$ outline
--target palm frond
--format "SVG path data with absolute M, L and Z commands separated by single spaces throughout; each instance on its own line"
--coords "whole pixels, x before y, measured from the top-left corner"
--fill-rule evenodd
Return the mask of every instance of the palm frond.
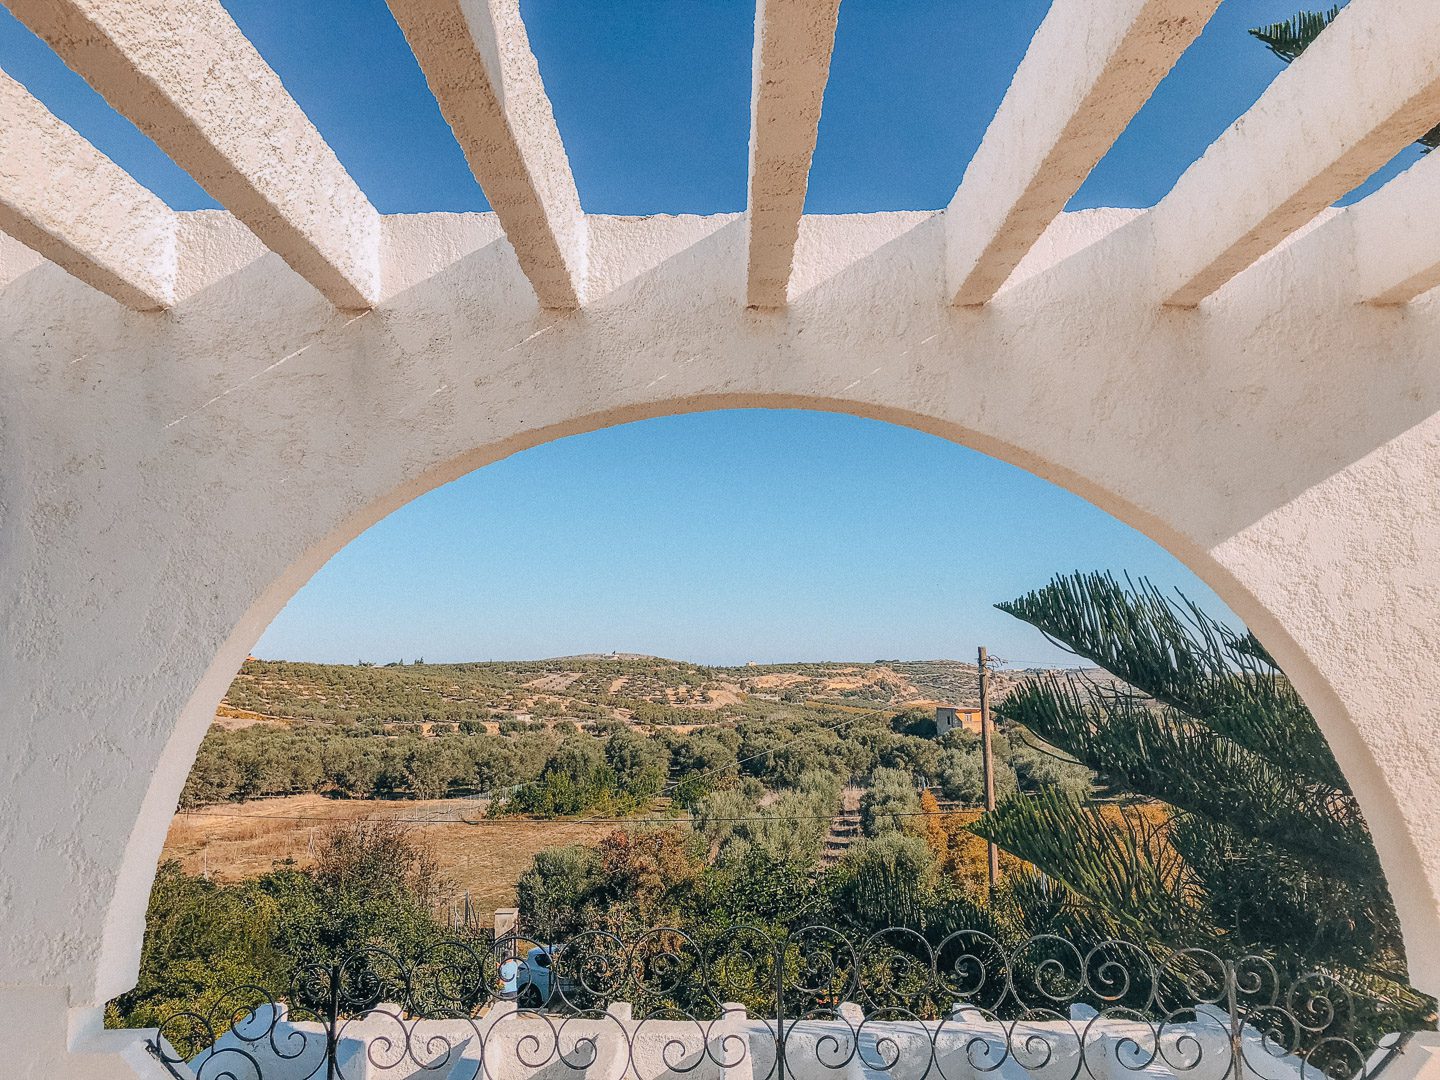
M 1148 582 L 1077 573 L 1000 607 L 1129 684 L 1117 687 L 1087 676 L 1051 676 L 1021 685 L 995 710 L 1106 777 L 1113 789 L 1152 797 L 1171 807 L 1161 832 L 1145 832 L 1143 816 L 1066 800 L 1055 791 L 1007 802 L 971 829 L 1049 874 L 1101 912 L 1147 940 L 1238 950 L 1343 972 L 1393 988 L 1404 981 L 1405 963 L 1398 921 L 1366 824 L 1312 716 L 1265 648 L 1251 634 L 1220 625 L 1192 603 L 1163 596 Z
M 1103 910 L 1116 924 L 1143 939 L 1195 941 L 1204 928 L 1192 894 L 1196 883 L 1185 862 L 1165 840 L 1159 828 L 1136 813 L 1120 811 L 1107 817 L 1098 808 L 1052 788 L 1033 796 L 1013 795 L 969 826 L 969 830 L 1030 863 Z
M 1188 600 L 1171 601 L 1145 579 L 1122 584 L 1110 574 L 1077 574 L 1057 577 L 1047 586 L 996 607 L 1040 629 L 1048 638 L 1283 769 L 1297 772 L 1323 784 L 1348 792 L 1344 777 L 1307 707 L 1253 634 L 1241 634 L 1217 622 Z
M 1294 61 L 1340 13 L 1341 5 L 1334 5 L 1327 11 L 1301 11 L 1286 21 L 1249 29 L 1248 33 L 1264 44 L 1274 55 L 1287 64 Z M 1440 146 L 1440 123 L 1416 140 L 1426 153 Z
M 1339 14 L 1341 8 L 1338 4 L 1325 11 L 1300 11 L 1286 21 L 1249 29 L 1249 34 L 1262 42 L 1275 55 L 1287 64 L 1293 62 Z
M 1052 676 L 1020 687 L 995 709 L 998 716 L 1021 724 L 1127 790 L 1221 822 L 1241 835 L 1286 851 L 1327 875 L 1361 881 L 1375 879 L 1380 866 L 1354 797 L 1276 765 L 1175 710 L 1074 679 Z

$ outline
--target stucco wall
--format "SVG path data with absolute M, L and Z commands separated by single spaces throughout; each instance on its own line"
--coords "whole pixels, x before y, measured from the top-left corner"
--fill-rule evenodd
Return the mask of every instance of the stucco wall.
M 1154 538 L 1194 569 L 1262 636 L 1314 709 L 1365 809 L 1404 922 L 1414 980 L 1440 991 L 1440 744 L 1435 737 L 1440 597 L 1440 312 L 1431 300 L 1386 310 L 1356 304 L 1350 237 L 1343 220 L 1328 221 L 1251 268 L 1196 311 L 1163 308 L 1155 294 L 1150 224 L 1123 210 L 1063 215 L 989 307 L 959 310 L 945 301 L 943 224 L 937 215 L 896 213 L 804 220 L 788 310 L 747 311 L 742 218 L 591 218 L 589 306 L 579 313 L 541 312 L 492 216 L 434 214 L 385 219 L 384 300 L 369 314 L 340 313 L 224 213 L 186 215 L 179 239 L 180 301 L 169 313 L 134 313 L 5 242 L 0 261 L 0 984 L 13 995 L 70 1003 L 74 1046 L 90 1009 L 132 984 L 154 862 L 196 747 L 235 669 L 283 602 L 338 548 L 399 504 L 472 469 L 555 437 L 644 417 L 722 407 L 802 407 L 845 411 L 911 425 L 1005 459 L 1069 488 Z

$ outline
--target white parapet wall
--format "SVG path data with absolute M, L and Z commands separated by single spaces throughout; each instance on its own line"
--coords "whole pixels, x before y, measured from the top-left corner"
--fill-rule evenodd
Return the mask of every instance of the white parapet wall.
M 1203 1006 L 1193 1018 L 1168 1022 L 1104 1016 L 1079 1006 L 1066 1018 L 1001 1021 L 960 1006 L 945 1021 L 867 1019 L 858 1005 L 842 1004 L 828 1017 L 786 1021 L 783 1074 L 796 1080 L 921 1080 L 939 1075 L 947 1080 L 1075 1080 L 1300 1080 L 1321 1075 L 1320 1066 L 1293 1055 L 1248 1024 L 1240 1027 L 1238 1067 L 1228 1015 Z M 600 1016 L 573 1016 L 521 1011 L 504 1004 L 472 1019 L 418 1019 L 407 1016 L 399 1005 L 383 1004 L 341 1024 L 332 1045 L 339 1080 L 673 1080 L 763 1080 L 777 1075 L 777 1021 L 748 1017 L 741 1006 L 729 1005 L 717 1020 L 634 1019 L 629 1003 L 616 1003 Z M 331 1043 L 321 1022 L 291 1020 L 282 1005 L 259 1008 L 189 1061 L 152 1031 L 141 1033 L 184 1080 L 213 1080 L 242 1076 L 252 1080 L 305 1080 L 326 1073 Z M 1393 1057 L 1382 1048 L 1354 1071 L 1357 1078 L 1400 1077 L 1405 1068 L 1391 1070 Z

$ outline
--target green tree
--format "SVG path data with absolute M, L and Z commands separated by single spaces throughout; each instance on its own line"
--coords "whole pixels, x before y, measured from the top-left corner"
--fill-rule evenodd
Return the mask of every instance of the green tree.
M 677 781 L 672 791 L 675 804 L 684 807 L 694 807 L 709 793 L 734 783 L 738 770 L 736 745 L 726 741 L 726 734 L 735 739 L 735 732 L 715 733 L 702 731 L 683 736 L 673 736 L 669 741 L 671 764 L 677 775 Z
M 185 874 L 177 861 L 161 864 L 151 891 L 136 986 L 107 1005 L 106 1024 L 112 1027 L 155 1027 L 177 1012 L 198 1007 L 203 1010 L 235 987 L 254 986 L 278 994 L 284 987 L 290 968 L 287 958 L 275 948 L 272 940 L 280 906 L 255 883 L 232 887 L 220 886 L 202 877 Z
M 813 772 L 801 776 L 799 784 L 769 794 L 751 777 L 740 787 L 714 792 L 699 801 L 694 809 L 695 825 L 719 860 L 732 863 L 743 858 L 751 848 L 761 851 L 768 863 L 812 868 L 818 859 L 839 799 L 839 780 L 833 773 Z
M 440 738 L 429 738 L 416 741 L 409 749 L 405 764 L 408 785 L 413 796 L 419 799 L 435 799 L 444 797 L 452 784 L 473 771 L 452 747 L 451 741 Z
M 892 925 L 924 930 L 929 914 L 937 908 L 938 867 L 934 853 L 924 839 L 916 835 L 890 830 L 855 845 L 833 872 L 828 886 L 837 918 L 860 929 L 872 932 Z
M 214 737 L 216 733 L 212 731 L 204 739 L 181 794 L 179 805 L 182 810 L 214 804 L 231 798 L 239 785 L 239 773 L 222 743 Z
M 760 813 L 754 799 L 736 786 L 706 794 L 694 802 L 693 809 L 694 828 L 704 837 L 717 857 L 729 851 L 735 851 L 749 843 L 753 834 L 747 819 Z
M 705 871 L 698 882 L 692 916 L 696 922 L 717 932 L 740 926 L 794 927 L 825 920 L 830 916 L 825 891 L 816 887 L 812 865 L 776 855 L 760 844 L 748 844 L 719 859 Z
M 668 775 L 669 756 L 662 744 L 631 729 L 623 729 L 611 735 L 605 745 L 605 761 L 614 773 L 618 790 L 636 805 L 641 805 L 662 791 Z
M 540 851 L 517 883 L 517 903 L 523 920 L 538 936 L 562 939 L 593 928 L 633 934 L 658 925 L 680 925 L 682 910 L 690 908 L 694 889 L 704 870 L 703 847 L 694 835 L 676 828 L 645 831 L 614 830 L 592 847 L 571 846 Z
M 279 904 L 272 941 L 275 948 L 291 957 L 311 960 L 343 956 L 367 944 L 381 944 L 402 954 L 413 954 L 444 933 L 434 915 L 446 884 L 430 853 L 404 824 L 386 818 L 338 825 L 319 834 L 314 868 L 306 872 L 282 869 L 260 879 L 260 887 Z
M 1052 749 L 1039 745 L 1029 733 L 1014 728 L 1006 742 L 1005 757 L 1007 761 L 997 769 L 997 797 L 1003 797 L 1014 790 L 1034 793 L 1056 788 L 1078 799 L 1088 798 L 1091 793 L 1094 777 L 1090 770 L 1080 763 L 1070 760 Z
M 324 755 L 324 767 L 326 779 L 341 793 L 357 798 L 373 796 L 376 792 L 381 766 L 379 751 L 357 740 L 333 739 L 326 744 Z
M 935 776 L 945 797 L 971 807 L 983 806 L 985 794 L 982 753 L 977 739 L 963 746 L 950 747 L 941 751 Z M 1004 797 L 1018 789 L 1015 771 L 1005 759 L 1009 752 L 1009 746 L 998 737 L 995 741 L 996 760 L 995 769 L 995 784 L 997 797 Z
M 538 815 L 573 815 L 593 808 L 609 806 L 616 794 L 616 776 L 595 740 L 587 736 L 573 736 L 564 740 L 547 761 L 536 780 L 521 787 L 512 794 L 507 809 Z
M 585 930 L 597 921 L 597 903 L 595 898 L 601 887 L 601 868 L 599 854 L 593 846 L 571 845 L 542 850 L 535 855 L 530 867 L 521 874 L 516 885 L 517 906 L 524 925 L 529 932 L 543 941 L 562 941 Z
M 609 926 L 618 928 L 627 924 L 630 929 L 644 929 L 677 922 L 679 911 L 689 898 L 704 869 L 703 851 L 694 834 L 679 828 L 644 830 L 617 830 L 601 840 L 597 846 L 601 872 L 600 896 Z
M 487 737 L 466 738 L 459 750 L 468 766 L 469 782 L 478 792 L 489 792 L 513 782 L 517 769 L 517 755 L 513 745 L 509 740 Z
M 450 933 L 433 915 L 444 884 L 427 852 L 399 822 L 360 822 L 337 826 L 320 836 L 314 869 L 302 871 L 285 864 L 254 880 L 228 886 L 185 873 L 176 862 L 161 865 L 150 897 L 138 980 L 135 988 L 108 1004 L 105 1021 L 111 1026 L 154 1026 L 185 1009 L 205 1013 L 225 1000 L 230 1006 L 214 1017 L 224 1024 L 235 1018 L 236 999 L 225 994 L 247 986 L 281 999 L 297 966 L 352 954 L 367 944 L 379 944 L 410 955 Z
M 919 811 L 919 795 L 912 775 L 899 769 L 881 768 L 873 772 L 868 786 L 861 799 L 860 808 L 862 826 L 866 835 L 872 837 L 903 830 L 907 824 Z

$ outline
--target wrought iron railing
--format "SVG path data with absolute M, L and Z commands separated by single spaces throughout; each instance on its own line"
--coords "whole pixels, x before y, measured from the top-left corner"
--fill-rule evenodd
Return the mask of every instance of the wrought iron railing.
M 666 927 L 628 938 L 592 931 L 553 945 L 513 936 L 497 942 L 449 939 L 410 956 L 371 946 L 330 962 L 301 964 L 281 1001 L 259 987 L 244 987 L 166 1019 L 148 1045 L 173 1076 L 187 1080 L 368 1080 L 417 1076 L 442 1080 L 521 1080 L 554 1071 L 600 1080 L 840 1080 L 1018 1080 L 1169 1080 L 1287 1080 L 1291 1077 L 1373 1077 L 1405 1044 L 1401 1032 L 1413 1024 L 1394 1002 L 1362 992 L 1321 971 L 1286 977 L 1274 960 L 1259 956 L 1227 958 L 1203 949 L 1161 949 L 1113 939 L 1084 947 L 1050 934 L 1006 944 L 980 931 L 960 931 L 934 943 L 915 931 L 898 927 L 859 937 L 822 925 L 776 935 L 756 927 L 734 927 L 703 938 Z

